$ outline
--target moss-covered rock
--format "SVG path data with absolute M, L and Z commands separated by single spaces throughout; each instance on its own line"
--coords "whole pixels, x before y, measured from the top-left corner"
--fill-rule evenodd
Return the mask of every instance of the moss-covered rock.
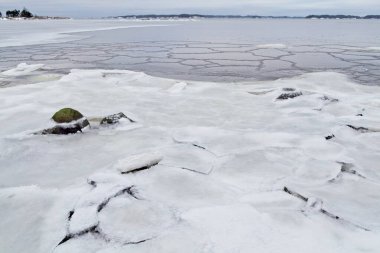
M 61 135 L 74 134 L 78 132 L 82 132 L 82 129 L 90 125 L 88 120 L 78 111 L 71 108 L 63 108 L 55 113 L 52 117 L 53 121 L 57 123 L 57 125 L 51 128 L 43 130 L 40 134 L 52 134 Z
M 69 123 L 73 121 L 76 121 L 84 117 L 83 116 L 79 111 L 78 111 L 71 108 L 63 108 L 55 113 L 52 118 L 56 123 Z

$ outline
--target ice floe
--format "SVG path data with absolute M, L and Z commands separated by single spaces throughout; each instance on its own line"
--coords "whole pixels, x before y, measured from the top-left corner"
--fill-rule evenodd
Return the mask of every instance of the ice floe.
M 149 153 L 145 154 L 140 154 L 132 156 L 122 160 L 119 160 L 115 167 L 118 170 L 122 173 L 129 173 L 136 172 L 142 170 L 148 169 L 156 165 L 162 160 L 162 156 L 159 154 L 154 153 L 152 154 Z
M 20 76 L 28 74 L 41 68 L 45 65 L 41 64 L 33 64 L 29 65 L 25 63 L 21 63 L 14 68 L 6 71 L 1 72 L 0 75 L 9 76 Z

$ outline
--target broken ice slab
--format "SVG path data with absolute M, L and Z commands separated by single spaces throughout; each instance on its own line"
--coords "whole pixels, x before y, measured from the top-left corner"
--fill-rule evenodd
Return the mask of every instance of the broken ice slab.
M 111 240 L 125 244 L 135 244 L 149 240 L 165 232 L 167 228 L 175 224 L 176 220 L 173 214 L 169 208 L 153 201 L 136 200 L 129 198 L 120 198 L 122 197 L 112 199 L 99 215 L 99 224 L 100 230 L 110 238 Z
M 204 174 L 209 174 L 213 169 L 214 165 L 216 161 L 216 156 L 212 153 L 203 147 L 196 144 L 184 143 L 171 148 L 165 149 L 165 157 L 162 163 L 162 165 L 183 169 L 197 173 Z
M 143 170 L 148 169 L 156 165 L 163 159 L 162 155 L 161 155 L 157 153 L 144 153 L 142 154 L 134 155 L 124 159 L 118 161 L 116 165 L 115 164 L 115 169 L 119 170 L 122 174 L 132 173 Z
M 71 234 L 75 234 L 79 232 L 89 228 L 97 225 L 98 221 L 97 216 L 97 208 L 96 204 L 91 206 L 81 207 L 74 210 L 69 222 L 69 231 Z

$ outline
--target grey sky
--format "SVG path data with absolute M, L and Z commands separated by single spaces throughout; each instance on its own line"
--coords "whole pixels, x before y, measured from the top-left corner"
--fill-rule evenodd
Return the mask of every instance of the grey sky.
M 331 14 L 353 14 L 357 15 L 374 14 L 380 14 L 380 0 L 265 0 L 193 0 L 189 1 L 181 0 L 0 0 L 0 10 L 4 11 L 11 8 L 21 8 L 25 6 L 34 13 L 41 15 L 60 15 L 76 17 L 98 17 L 114 15 L 133 14 L 144 14 L 157 13 L 161 14 L 176 13 L 224 14 L 234 14 L 283 15 Z

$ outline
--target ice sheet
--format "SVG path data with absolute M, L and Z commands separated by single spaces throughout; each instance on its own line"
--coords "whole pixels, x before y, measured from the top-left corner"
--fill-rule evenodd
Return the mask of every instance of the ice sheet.
M 139 28 L 157 26 L 164 26 L 168 25 L 167 22 L 144 22 L 116 20 L 75 20 L 69 19 L 67 20 L 0 20 L 0 31 L 2 35 L 0 43 L 0 47 L 9 47 L 53 43 L 64 42 L 82 39 L 87 37 L 77 33 L 92 31 L 100 31 L 129 28 Z M 20 39 L 20 35 L 22 35 L 22 39 Z

